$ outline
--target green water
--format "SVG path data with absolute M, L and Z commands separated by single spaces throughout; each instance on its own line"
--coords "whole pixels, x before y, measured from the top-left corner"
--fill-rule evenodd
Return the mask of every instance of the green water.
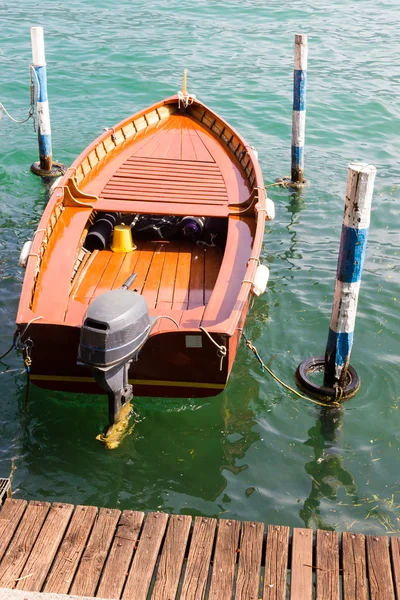
M 361 391 L 338 412 L 325 414 L 316 406 L 289 393 L 264 374 L 243 344 L 240 348 L 227 391 L 212 400 L 186 401 L 139 398 L 135 402 L 137 424 L 118 450 L 108 451 L 94 439 L 107 421 L 105 401 L 97 398 L 41 391 L 31 386 L 25 410 L 26 382 L 20 357 L 11 352 L 1 366 L 0 387 L 0 476 L 8 476 L 13 468 L 13 488 L 17 497 L 229 517 L 298 526 L 324 527 L 376 533 L 400 530 L 399 436 L 400 278 L 399 241 L 400 193 L 399 44 L 400 12 L 395 2 L 357 0 L 353 2 L 316 0 L 310 3 L 251 0 L 141 1 L 120 0 L 115 6 L 104 0 L 0 3 L 2 27 L 0 101 L 20 119 L 27 113 L 29 103 L 30 25 L 44 25 L 54 157 L 68 164 L 106 126 L 180 89 L 183 68 L 189 68 L 188 88 L 228 120 L 257 148 L 266 183 L 290 173 L 291 106 L 294 33 L 309 33 L 309 75 L 306 135 L 306 174 L 312 185 L 299 194 L 276 188 L 269 190 L 277 209 L 276 220 L 266 226 L 262 258 L 272 271 L 268 292 L 255 302 L 245 328 L 264 359 L 281 378 L 292 384 L 294 371 L 303 358 L 324 353 L 329 324 L 348 163 L 360 160 L 377 166 L 373 211 L 351 361 L 362 379 Z M 23 274 L 17 263 L 21 246 L 35 228 L 47 198 L 42 182 L 29 173 L 29 166 L 37 157 L 37 141 L 30 124 L 16 125 L 4 117 L 0 124 L 0 316 L 0 352 L 10 345 Z

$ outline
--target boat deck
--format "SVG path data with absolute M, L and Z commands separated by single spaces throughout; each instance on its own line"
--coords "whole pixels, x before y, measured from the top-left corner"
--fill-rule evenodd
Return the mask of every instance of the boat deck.
M 152 212 L 155 206 L 157 211 L 172 214 L 186 214 L 189 205 L 193 206 L 190 212 L 196 207 L 206 216 L 222 216 L 220 210 L 229 204 L 245 202 L 249 197 L 251 190 L 245 174 L 239 163 L 204 126 L 186 114 L 174 114 L 164 121 L 149 126 L 108 157 L 108 163 L 100 170 L 94 170 L 82 190 L 98 197 L 97 207 L 108 210 L 130 210 L 134 212 Z
M 132 273 L 138 274 L 133 287 L 146 298 L 150 309 L 164 308 L 184 310 L 207 305 L 218 275 L 222 259 L 222 253 L 218 248 L 187 242 L 137 241 L 137 250 L 129 253 L 115 253 L 110 250 L 94 251 L 87 262 L 75 277 L 76 281 L 69 296 L 87 306 L 94 298 L 104 292 L 121 287 Z
M 340 600 L 394 600 L 400 598 L 400 538 L 327 531 L 295 528 L 291 535 L 288 527 L 270 524 L 265 532 L 264 523 L 197 517 L 193 521 L 191 516 L 139 512 L 65 504 L 7 499 L 0 513 L 0 588 L 128 600 L 204 600 L 287 600 Z

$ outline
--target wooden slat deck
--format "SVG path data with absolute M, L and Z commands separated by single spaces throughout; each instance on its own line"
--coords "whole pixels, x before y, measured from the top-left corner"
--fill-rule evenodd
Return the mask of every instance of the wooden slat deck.
M 0 588 L 59 593 L 124 600 L 340 600 L 398 600 L 400 588 L 400 538 L 325 531 L 295 528 L 290 536 L 289 527 L 270 525 L 265 529 L 263 523 L 196 517 L 150 513 L 80 506 L 74 507 L 69 504 L 19 500 L 8 498 L 0 511 Z

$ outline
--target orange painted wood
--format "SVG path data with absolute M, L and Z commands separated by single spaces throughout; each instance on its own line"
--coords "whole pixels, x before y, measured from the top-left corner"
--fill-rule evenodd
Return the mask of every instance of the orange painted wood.
M 393 584 L 389 551 L 387 537 L 383 536 L 374 536 L 368 535 L 366 539 L 368 575 L 371 600 L 395 600 L 394 588 Z
M 112 289 L 120 288 L 131 275 L 136 272 L 136 266 L 139 260 L 141 255 L 142 243 L 137 241 L 138 240 L 133 240 L 138 249 L 124 255 L 123 261 L 116 277 L 112 286 Z M 134 282 L 130 289 L 136 289 L 136 283 Z
M 290 600 L 312 600 L 312 557 L 313 533 L 311 529 L 296 528 L 293 530 L 292 545 L 291 572 L 290 585 Z
M 71 279 L 77 254 L 77 246 L 91 212 L 91 208 L 81 208 L 77 210 L 73 208 L 65 208 L 55 226 L 42 260 L 36 286 L 32 309 L 37 315 L 43 316 L 45 321 L 47 316 L 56 322 L 63 322 L 71 284 Z M 57 290 L 55 294 L 55 285 Z
M 75 289 L 74 297 L 79 301 L 89 303 L 98 285 L 99 281 L 104 273 L 111 258 L 111 252 L 98 252 L 93 260 L 90 264 L 84 278 Z
M 339 560 L 339 554 L 338 533 L 331 531 L 327 531 L 317 530 L 316 539 L 316 600 L 340 600 Z
M 135 271 L 137 275 L 134 284 L 134 289 L 137 289 L 140 294 L 146 281 L 153 258 L 154 254 L 157 250 L 159 246 L 158 242 L 145 241 L 141 246 L 141 250 L 140 255 L 136 264 Z
M 188 204 L 177 201 L 172 201 L 166 200 L 165 202 L 159 199 L 151 204 L 151 211 L 148 201 L 130 200 L 119 198 L 109 198 L 106 194 L 104 197 L 100 197 L 96 204 L 96 208 L 101 211 L 109 211 L 134 213 L 171 214 L 177 216 L 187 216 L 188 212 Z M 211 200 L 208 202 L 190 204 L 190 215 L 197 216 L 229 217 L 230 212 L 229 206 L 223 204 L 214 204 Z
M 19 578 L 26 563 L 50 508 L 50 504 L 46 502 L 31 501 L 28 505 L 23 515 L 18 527 L 0 564 L 0 587 L 13 589 L 17 585 Z
M 240 526 L 240 522 L 221 519 L 218 523 L 218 531 L 214 556 L 210 589 L 208 596 L 209 600 L 231 600 L 233 591 L 236 564 L 238 555 L 238 549 Z
M 104 568 L 99 587 L 96 595 L 101 598 L 120 598 L 125 583 L 129 572 L 129 568 L 132 558 L 137 547 L 144 516 L 144 512 L 136 512 L 127 510 L 122 513 L 119 521 L 111 549 Z
M 92 596 L 95 594 L 105 561 L 108 555 L 115 531 L 120 515 L 120 510 L 112 509 L 100 508 L 97 520 L 90 535 L 88 543 L 83 554 L 71 589 L 69 593 L 82 596 Z
M 124 261 L 126 253 L 116 253 L 110 250 L 105 250 L 101 253 L 108 253 L 110 256 L 109 260 L 103 272 L 100 276 L 98 283 L 93 292 L 92 298 L 94 298 L 105 292 L 109 291 L 113 288 L 115 280 L 118 276 L 119 271 Z
M 42 528 L 21 574 L 20 580 L 15 588 L 23 590 L 40 592 L 42 588 L 66 529 L 74 508 L 71 504 L 56 503 L 52 504 Z
M 188 309 L 182 313 L 182 317 L 180 323 L 181 329 L 198 329 L 202 323 L 203 318 L 205 309 L 205 305 L 201 305 L 194 308 Z M 215 352 L 217 352 L 217 348 L 215 348 Z M 211 356 L 214 357 L 213 353 Z
M 242 283 L 246 273 L 246 268 L 248 259 L 251 254 L 254 230 L 254 222 L 246 218 L 230 217 L 229 220 L 227 241 L 226 244 L 228 248 L 235 248 L 235 252 L 225 252 L 221 265 L 215 287 L 218 292 L 211 297 L 206 309 L 204 316 L 203 325 L 207 327 L 214 325 L 216 322 L 221 323 L 230 317 L 236 303 Z
M 158 567 L 154 586 L 151 598 L 153 600 L 169 600 L 176 597 L 180 579 L 192 518 L 186 515 L 172 515 L 169 520 L 167 531 Z
M 366 557 L 365 536 L 361 534 L 356 534 L 348 532 L 343 532 L 342 537 L 342 554 L 343 576 L 343 596 L 344 600 L 368 600 Z
M 146 600 L 161 544 L 165 531 L 168 519 L 168 515 L 163 513 L 149 513 L 146 518 L 137 548 L 122 597 L 125 600 L 131 600 L 132 597 L 136 600 Z
M 211 559 L 217 520 L 203 517 L 195 517 L 193 530 L 181 593 L 180 600 L 203 600 L 205 594 L 210 562 Z
M 200 245 L 196 245 L 192 250 L 191 265 L 189 288 L 189 297 L 188 308 L 191 309 L 204 305 L 204 256 L 205 252 L 204 247 Z
M 154 252 L 142 290 L 142 294 L 145 298 L 149 307 L 155 307 L 157 302 L 158 293 L 164 264 L 165 252 L 166 244 L 161 242 L 154 245 Z
M 98 512 L 96 507 L 90 506 L 76 506 L 74 513 L 57 554 L 44 587 L 43 591 L 63 594 L 67 594 L 70 588 L 94 522 Z
M 0 511 L 0 562 L 17 528 L 26 508 L 27 504 L 26 500 L 19 500 L 7 498 L 4 503 Z
M 157 306 L 161 307 L 160 303 L 164 303 L 165 309 L 169 304 L 168 308 L 172 307 L 175 285 L 179 254 L 179 243 L 172 243 L 174 244 L 165 245 L 165 255 L 159 290 L 157 301 Z
M 268 528 L 266 552 L 265 562 L 264 579 L 263 600 L 286 600 L 287 594 L 288 553 L 289 539 L 289 527 L 274 525 L 269 525 Z
M 191 248 L 189 244 L 181 244 L 179 253 L 173 297 L 172 309 L 186 309 L 188 304 L 189 296 L 190 268 L 191 270 Z
M 257 522 L 243 522 L 240 539 L 240 544 L 239 563 L 236 583 L 235 596 L 235 600 L 258 600 L 258 595 L 260 583 L 260 574 L 264 528 L 264 524 Z
M 219 272 L 221 264 L 221 258 L 219 248 L 215 247 L 206 247 L 204 254 L 205 261 L 204 276 L 204 304 L 207 305 L 211 297 Z

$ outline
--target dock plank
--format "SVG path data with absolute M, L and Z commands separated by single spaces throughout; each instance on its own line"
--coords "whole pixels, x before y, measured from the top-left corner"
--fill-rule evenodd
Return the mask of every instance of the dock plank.
M 207 581 L 209 572 L 209 568 L 212 552 L 217 521 L 212 518 L 196 517 L 195 519 L 192 537 L 187 562 L 181 593 L 180 600 L 203 600 L 205 594 Z
M 235 570 L 237 559 L 240 528 L 240 522 L 231 520 L 227 520 L 221 519 L 218 524 L 218 529 L 214 559 L 212 573 L 209 595 L 209 600 L 231 600 L 233 594 Z
M 393 576 L 393 581 L 397 599 L 400 599 L 400 537 L 392 537 L 390 541 L 390 546 L 392 562 Z
M 136 552 L 123 594 L 122 598 L 128 600 L 146 600 L 148 592 L 153 575 L 159 551 L 164 535 L 168 519 L 168 515 L 164 513 L 148 513 L 140 538 Z
M 169 600 L 175 598 L 178 588 L 186 549 L 192 520 L 190 516 L 180 515 L 173 515 L 170 518 L 161 556 L 154 587 L 152 595 L 152 600 Z
M 67 594 L 78 566 L 95 519 L 98 511 L 96 507 L 79 505 L 76 508 L 54 562 L 43 590 L 44 592 L 53 593 Z
M 343 600 L 367 600 L 368 596 L 367 587 L 366 555 L 365 544 L 365 536 L 362 534 L 356 534 L 345 531 L 342 535 L 342 553 L 343 575 Z
M 18 581 L 24 567 L 50 508 L 50 503 L 46 502 L 31 501 L 28 505 L 5 555 L 0 564 L 0 587 L 4 587 L 13 589 Z
M 339 554 L 338 533 L 331 531 L 326 531 L 318 530 L 316 534 L 316 600 L 340 600 L 339 560 Z
M 0 512 L 0 561 L 1 561 L 19 523 L 28 503 L 24 500 L 15 500 L 7 497 Z
M 99 512 L 87 545 L 80 562 L 70 593 L 83 596 L 94 596 L 114 535 L 115 531 L 121 512 L 115 509 L 111 509 L 101 508 Z
M 242 526 L 240 543 L 239 564 L 236 585 L 235 600 L 258 600 L 258 594 L 260 583 L 260 573 L 262 550 L 264 527 L 264 523 L 254 522 L 243 522 Z
M 312 600 L 312 552 L 313 538 L 311 529 L 298 528 L 294 528 L 293 532 L 292 545 L 291 578 L 291 587 L 290 600 Z
M 390 558 L 387 537 L 381 536 L 374 536 L 366 535 L 367 562 L 369 578 L 369 583 L 371 600 L 395 600 L 391 571 Z
M 126 581 L 133 555 L 137 546 L 142 525 L 144 518 L 144 513 L 140 512 L 125 510 L 121 515 L 111 549 L 104 568 L 97 594 L 100 598 L 120 598 L 124 586 Z
M 286 600 L 287 592 L 287 574 L 288 560 L 289 538 L 289 527 L 276 525 L 268 525 L 266 553 L 265 563 L 264 580 L 263 600 Z
M 20 580 L 17 585 L 17 589 L 31 591 L 41 591 L 41 590 L 54 558 L 60 544 L 74 508 L 73 505 L 55 502 L 51 507 L 30 555 L 22 572 Z

